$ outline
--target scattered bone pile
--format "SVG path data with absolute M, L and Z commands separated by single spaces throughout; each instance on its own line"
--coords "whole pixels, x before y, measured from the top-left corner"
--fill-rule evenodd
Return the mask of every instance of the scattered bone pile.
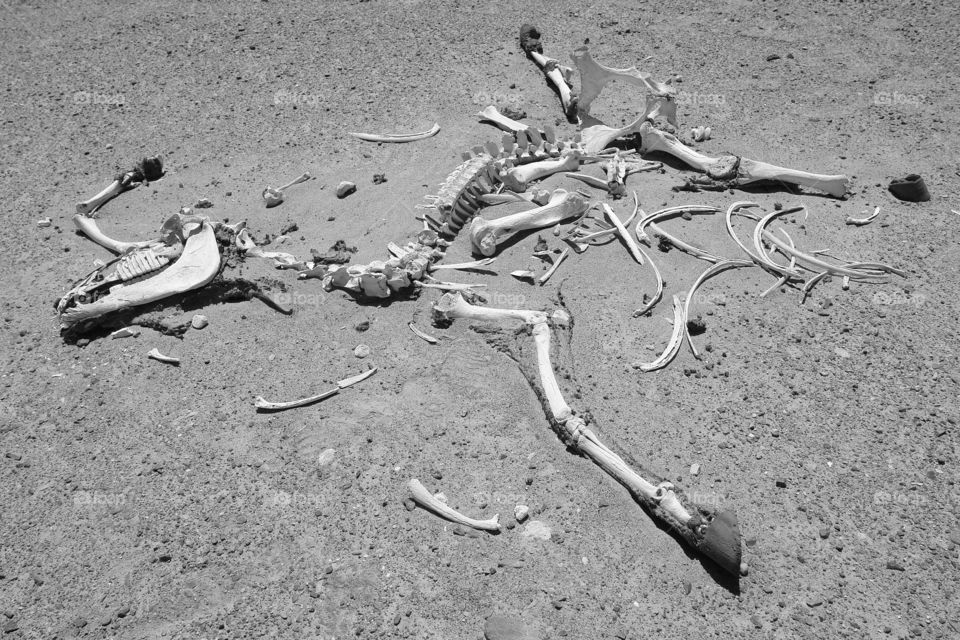
M 560 188 L 550 192 L 535 188 L 539 181 L 560 173 L 617 200 L 627 195 L 627 176 L 663 166 L 644 157 L 654 152 L 671 155 L 703 175 L 687 180 L 686 188 L 728 189 L 759 181 L 796 185 L 841 197 L 849 187 L 847 176 L 807 173 L 733 155 L 714 157 L 699 153 L 677 138 L 676 90 L 668 83 L 662 83 L 635 68 L 615 69 L 596 63 L 585 46 L 575 50 L 571 57 L 579 74 L 580 92 L 573 90 L 574 70 L 544 55 L 537 28 L 525 24 L 521 31 L 521 47 L 556 89 L 565 117 L 580 126 L 576 136 L 561 139 L 550 126 L 541 129 L 518 122 L 489 107 L 476 114 L 506 132 L 499 143 L 489 142 L 470 150 L 423 207 L 423 229 L 407 245 L 388 244 L 389 258 L 362 265 L 322 264 L 259 248 L 240 225 L 228 227 L 188 213 L 171 218 L 158 242 L 124 243 L 107 238 L 87 215 L 137 180 L 154 179 L 156 166 L 144 165 L 119 177 L 104 191 L 78 207 L 77 226 L 95 241 L 121 255 L 82 280 L 56 305 L 63 326 L 207 285 L 221 268 L 215 230 L 226 230 L 244 254 L 275 260 L 277 268 L 298 268 L 300 278 L 321 278 L 324 289 L 342 289 L 360 298 L 381 299 L 408 295 L 422 287 L 448 290 L 433 307 L 438 322 L 465 320 L 499 323 L 523 323 L 532 334 L 537 364 L 522 369 L 543 403 L 547 415 L 565 443 L 600 466 L 684 540 L 733 576 L 743 572 L 736 514 L 692 505 L 670 482 L 649 482 L 600 441 L 588 423 L 564 402 L 551 360 L 551 335 L 570 326 L 566 312 L 485 308 L 467 302 L 475 286 L 443 282 L 430 275 L 440 269 L 469 268 L 489 264 L 505 241 L 517 234 L 573 221 L 561 238 L 570 245 L 539 280 L 542 285 L 572 251 L 580 253 L 596 242 L 619 236 L 638 265 L 649 266 L 655 276 L 655 294 L 645 296 L 633 316 L 647 315 L 662 298 L 664 286 L 660 271 L 641 245 L 668 244 L 711 264 L 690 286 L 685 302 L 673 296 L 673 332 L 666 349 L 654 360 L 633 365 L 644 372 L 666 367 L 686 340 L 695 357 L 699 357 L 688 330 L 689 305 L 699 287 L 711 277 L 731 269 L 759 267 L 777 279 L 763 296 L 787 284 L 798 285 L 804 294 L 829 275 L 856 282 L 877 283 L 904 272 L 880 263 L 837 260 L 798 248 L 785 230 L 769 230 L 775 219 L 803 207 L 756 214 L 757 203 L 737 202 L 725 212 L 726 229 L 745 257 L 718 257 L 666 232 L 656 224 L 675 215 L 717 215 L 721 210 L 704 204 L 671 207 L 648 214 L 641 210 L 635 191 L 633 213 L 624 222 L 607 202 L 592 201 L 588 193 Z M 639 87 L 647 94 L 644 111 L 625 127 L 609 127 L 589 112 L 593 102 L 614 79 Z M 413 479 L 409 485 L 415 501 L 437 514 L 467 526 L 498 532 L 498 519 L 482 521 L 458 514 Z M 441 265 L 445 250 L 466 227 L 473 251 L 485 259 L 457 265 Z M 287 404 L 257 399 L 260 410 L 280 410 L 320 401 L 373 372 L 341 381 L 337 389 Z M 437 134 L 438 125 L 416 134 L 351 134 L 361 139 L 379 142 L 411 142 Z M 495 219 L 483 218 L 484 209 L 506 202 L 529 203 L 530 209 Z M 267 207 L 281 203 L 285 189 L 310 176 L 305 174 L 287 186 L 263 191 Z M 753 221 L 751 241 L 745 242 L 735 232 L 734 219 Z M 611 144 L 639 134 L 638 152 L 626 152 Z M 582 166 L 599 163 L 604 179 L 580 173 Z M 710 127 L 692 128 L 694 141 L 710 138 Z M 529 279 L 532 274 L 515 271 L 514 276 Z M 435 341 L 412 326 L 418 336 Z M 850 222 L 866 225 L 872 218 Z

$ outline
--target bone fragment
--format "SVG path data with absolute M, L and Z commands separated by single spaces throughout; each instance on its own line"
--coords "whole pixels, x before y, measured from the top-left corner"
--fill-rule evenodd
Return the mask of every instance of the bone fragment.
M 422 507 L 441 517 L 461 525 L 480 530 L 496 532 L 500 532 L 499 514 L 487 520 L 479 520 L 468 517 L 458 512 L 439 500 L 426 489 L 418 479 L 411 479 L 407 485 L 414 501 Z
M 480 216 L 474 217 L 469 230 L 470 239 L 474 249 L 482 255 L 491 256 L 496 252 L 498 245 L 516 233 L 529 230 L 550 227 L 564 220 L 583 214 L 589 205 L 586 199 L 577 192 L 571 192 L 561 189 L 556 189 L 547 205 L 500 218 L 494 221 L 488 221 Z
M 377 370 L 376 366 L 360 374 L 342 380 L 337 383 L 337 387 L 319 394 L 298 400 L 286 402 L 273 402 L 265 400 L 262 396 L 255 397 L 255 405 L 258 410 L 267 411 L 280 411 L 305 406 L 325 399 L 337 394 L 342 389 L 349 387 L 362 381 L 373 375 Z
M 872 214 L 864 218 L 856 218 L 848 216 L 845 220 L 845 224 L 850 225 L 861 226 L 866 225 L 873 221 L 880 213 L 880 208 L 881 207 L 877 206 Z
M 700 142 L 708 140 L 711 138 L 712 130 L 710 127 L 703 126 L 699 126 L 691 129 L 690 133 L 692 139 L 696 142 Z
M 444 269 L 469 270 L 487 266 L 493 263 L 497 258 L 486 258 L 484 259 L 462 263 L 444 264 L 440 263 L 431 265 L 428 270 L 431 272 Z
M 428 138 L 437 134 L 440 130 L 440 125 L 436 123 L 428 130 L 423 132 L 417 133 L 387 134 L 374 134 L 353 132 L 349 132 L 350 135 L 366 141 L 392 143 L 403 143 L 416 141 Z
M 168 356 L 161 353 L 157 348 L 153 348 L 147 355 L 151 358 L 164 363 L 169 364 L 176 366 L 179 366 L 180 362 L 179 358 Z
M 538 279 L 538 283 L 541 287 L 548 281 L 557 270 L 562 262 L 569 256 L 569 249 L 564 249 L 559 255 L 556 260 L 547 272 L 546 272 Z
M 125 327 L 115 331 L 110 334 L 111 339 L 116 339 L 130 337 L 139 337 L 140 333 L 139 329 L 135 327 Z
M 709 278 L 725 270 L 754 266 L 752 261 L 735 259 L 722 261 L 712 265 L 699 276 L 688 291 L 684 304 L 683 313 L 683 333 L 694 357 L 700 360 L 700 355 L 692 341 L 687 324 L 690 312 L 690 305 L 698 288 Z
M 573 94 L 571 88 L 568 84 L 563 71 L 557 60 L 549 58 L 534 50 L 526 52 L 538 65 L 545 74 L 550 82 L 555 86 L 559 94 L 564 113 L 569 121 L 576 122 L 577 101 L 574 100 Z
M 438 339 L 425 333 L 414 325 L 411 321 L 408 326 L 413 333 L 430 344 L 436 344 L 439 342 Z

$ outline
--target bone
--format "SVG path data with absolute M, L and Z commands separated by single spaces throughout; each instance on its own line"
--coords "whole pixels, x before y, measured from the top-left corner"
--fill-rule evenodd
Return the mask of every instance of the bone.
M 501 113 L 495 106 L 491 105 L 485 108 L 476 114 L 479 119 L 491 122 L 503 130 L 508 132 L 515 133 L 522 131 L 527 131 L 531 127 L 510 118 Z
M 378 368 L 374 367 L 362 373 L 342 380 L 337 383 L 337 387 L 319 394 L 305 398 L 297 400 L 285 402 L 273 402 L 265 400 L 262 396 L 255 397 L 255 405 L 258 410 L 271 412 L 280 411 L 306 406 L 323 400 L 337 394 L 341 390 L 363 381 L 377 372 Z
M 574 98 L 571 88 L 568 84 L 569 73 L 565 73 L 566 68 L 560 66 L 557 60 L 547 57 L 536 51 L 528 51 L 528 55 L 538 64 L 548 79 L 556 88 L 560 96 L 563 111 L 568 120 L 572 122 L 576 122 L 577 103 Z
M 673 296 L 674 313 L 673 330 L 671 337 L 665 350 L 653 361 L 648 363 L 638 362 L 631 366 L 645 372 L 650 372 L 664 367 L 671 362 L 678 353 L 684 337 L 685 325 L 684 307 L 677 296 Z
M 550 227 L 564 220 L 583 214 L 589 205 L 586 199 L 577 192 L 571 192 L 561 189 L 556 189 L 547 205 L 494 220 L 488 221 L 478 215 L 473 219 L 469 231 L 471 242 L 475 250 L 486 256 L 492 256 L 500 243 L 517 233 L 528 230 Z
M 205 286 L 220 272 L 220 254 L 213 227 L 204 219 L 186 219 L 183 225 L 183 232 L 188 235 L 180 257 L 170 266 L 149 278 L 116 284 L 110 287 L 107 295 L 98 295 L 98 270 L 86 278 L 58 302 L 57 307 L 61 328 L 68 329 L 80 323 L 100 317 L 110 313 L 143 305 Z M 82 300 L 93 297 L 93 302 L 86 302 Z
M 466 270 L 476 269 L 490 265 L 497 259 L 495 258 L 486 258 L 484 259 L 462 263 L 444 264 L 434 264 L 429 267 L 429 271 L 433 272 L 439 270 L 445 269 Z
M 770 181 L 787 183 L 812 188 L 836 197 L 841 197 L 849 190 L 850 182 L 846 176 L 817 174 L 785 168 L 758 161 L 730 155 L 717 158 L 701 154 L 681 143 L 674 135 L 658 130 L 648 123 L 643 123 L 639 129 L 642 141 L 641 153 L 645 155 L 652 152 L 662 152 L 673 156 L 722 185 L 740 186 L 759 181 Z
M 272 208 L 282 203 L 285 198 L 285 190 L 295 185 L 309 180 L 311 177 L 310 173 L 306 172 L 287 184 L 277 188 L 268 187 L 263 190 L 262 197 L 267 208 Z
M 608 83 L 614 80 L 619 80 L 640 86 L 649 93 L 658 96 L 673 99 L 676 93 L 675 89 L 670 85 L 653 80 L 650 74 L 640 71 L 635 67 L 616 69 L 602 65 L 593 60 L 586 45 L 576 49 L 571 56 L 579 71 L 581 87 L 579 97 L 578 108 L 581 113 L 589 113 L 590 107 L 593 101 Z M 676 127 L 675 117 L 670 122 Z
M 406 143 L 425 139 L 436 135 L 440 130 L 440 125 L 436 123 L 428 130 L 423 132 L 417 133 L 385 134 L 374 134 L 355 132 L 349 132 L 349 135 L 367 141 L 389 143 Z
M 709 126 L 699 126 L 691 129 L 690 132 L 691 138 L 696 142 L 700 142 L 708 140 L 711 138 L 712 130 Z
M 112 239 L 108 237 L 102 232 L 94 219 L 85 215 L 75 214 L 73 220 L 78 229 L 94 242 L 118 254 L 124 253 L 129 250 L 149 246 L 157 241 L 124 242 Z
M 537 373 L 542 391 L 542 398 L 551 421 L 562 430 L 564 442 L 574 450 L 585 455 L 630 491 L 632 495 L 654 509 L 654 514 L 664 520 L 693 546 L 728 572 L 735 576 L 741 567 L 740 537 L 735 515 L 731 512 L 723 512 L 707 522 L 700 515 L 693 516 L 685 509 L 669 482 L 655 486 L 630 468 L 623 459 L 603 444 L 582 418 L 574 414 L 563 398 L 558 385 L 550 358 L 551 334 L 546 312 L 486 308 L 470 305 L 457 296 L 452 296 L 435 305 L 435 314 L 447 319 L 460 318 L 489 321 L 522 320 L 531 326 L 537 353 Z M 557 326 L 569 326 L 569 319 L 565 313 L 552 315 Z M 675 309 L 683 313 L 678 299 L 674 297 Z
M 866 217 L 862 218 L 856 218 L 849 216 L 845 219 L 845 224 L 850 225 L 859 226 L 863 226 L 868 224 L 872 222 L 875 218 L 879 216 L 881 207 L 877 206 L 872 214 Z
M 422 507 L 445 519 L 461 525 L 480 530 L 495 532 L 500 532 L 499 514 L 487 520 L 473 519 L 458 512 L 439 500 L 426 489 L 419 480 L 414 478 L 409 481 L 408 488 L 414 501 Z
M 236 246 L 245 252 L 248 256 L 266 259 L 275 259 L 282 265 L 288 267 L 294 267 L 301 263 L 296 257 L 289 253 L 265 251 L 261 248 L 257 246 L 250 236 L 247 229 L 241 229 L 237 234 L 235 240 Z
M 147 355 L 152 359 L 153 359 L 166 364 L 170 364 L 178 367 L 180 363 L 180 359 L 175 357 L 165 355 L 160 352 L 157 348 L 153 348 Z
M 158 157 L 152 157 L 141 160 L 134 168 L 115 178 L 113 182 L 100 192 L 88 200 L 77 203 L 76 208 L 76 213 L 82 215 L 90 215 L 115 196 L 138 185 L 143 182 L 156 180 L 163 176 L 162 160 Z
M 581 160 L 577 153 L 568 153 L 559 158 L 539 161 L 503 170 L 499 174 L 500 179 L 508 189 L 517 192 L 525 191 L 529 183 L 559 172 L 574 171 L 578 170 Z
M 538 280 L 538 285 L 543 286 L 555 273 L 561 264 L 569 255 L 569 249 L 564 249 L 559 255 L 551 267 Z
M 417 327 L 412 323 L 408 323 L 408 328 L 417 336 L 430 344 L 436 344 L 440 341 L 438 339 L 425 333 Z
M 609 205 L 602 203 L 601 206 L 606 216 L 614 226 L 621 238 L 627 246 L 631 254 L 640 265 L 644 264 L 643 255 L 633 238 L 622 222 Z
M 699 276 L 690 288 L 685 298 L 683 312 L 683 328 L 684 336 L 695 358 L 700 359 L 700 355 L 692 341 L 687 324 L 687 320 L 690 316 L 690 306 L 697 290 L 706 280 L 723 271 L 730 269 L 749 267 L 753 266 L 753 261 L 733 259 L 719 262 L 712 265 Z

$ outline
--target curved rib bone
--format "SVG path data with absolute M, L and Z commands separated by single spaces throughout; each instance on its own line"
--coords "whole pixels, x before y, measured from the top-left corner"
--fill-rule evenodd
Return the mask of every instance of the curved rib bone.
M 374 134 L 355 132 L 349 132 L 350 135 L 366 141 L 393 143 L 403 143 L 421 140 L 431 137 L 437 134 L 440 130 L 440 125 L 436 123 L 427 131 L 416 133 L 392 134 Z
M 553 193 L 549 202 L 544 206 L 500 218 L 494 221 L 488 221 L 478 215 L 473 219 L 469 231 L 471 242 L 475 250 L 485 256 L 493 256 L 498 245 L 511 236 L 521 231 L 549 227 L 569 218 L 583 214 L 588 206 L 588 202 L 580 193 L 557 189 Z
M 409 481 L 408 486 L 414 501 L 422 507 L 446 519 L 461 525 L 481 530 L 499 532 L 501 528 L 498 514 L 487 520 L 479 520 L 468 517 L 458 512 L 439 500 L 426 489 L 419 480 L 414 478 Z

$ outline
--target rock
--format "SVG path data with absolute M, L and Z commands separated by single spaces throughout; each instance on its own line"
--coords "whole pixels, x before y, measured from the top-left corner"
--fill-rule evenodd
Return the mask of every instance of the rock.
M 37 221 L 37 226 L 41 228 L 51 227 L 52 223 L 52 219 L 48 217 Z
M 522 529 L 521 534 L 522 536 L 529 539 L 545 541 L 550 540 L 552 534 L 550 528 L 544 523 L 540 521 L 531 521 Z
M 387 182 L 387 178 L 386 178 L 385 174 L 373 174 L 373 184 L 378 185 Z
M 518 523 L 522 523 L 528 519 L 529 515 L 529 507 L 525 505 L 516 505 L 514 512 L 516 519 Z
M 3 625 L 2 629 L 5 634 L 13 633 L 19 629 L 19 623 L 15 620 L 10 620 Z
M 407 498 L 403 500 L 403 504 L 407 511 L 412 511 L 415 509 L 416 505 L 415 501 L 411 498 Z
M 125 605 L 116 610 L 114 614 L 117 618 L 123 618 L 127 616 L 131 610 L 129 606 Z
M 368 330 L 370 326 L 370 321 L 366 320 L 355 323 L 354 329 L 358 332 L 364 332 Z
M 318 465 L 323 466 L 333 461 L 335 453 L 335 449 L 329 448 L 319 454 L 318 459 Z
M 200 330 L 208 326 L 209 322 L 208 318 L 204 315 L 200 314 L 197 314 L 192 317 L 191 321 L 191 325 L 195 330 Z
M 831 530 L 830 527 L 824 527 L 820 528 L 819 533 L 819 535 L 821 539 L 825 539 L 829 538 Z
M 200 198 L 193 207 L 203 209 L 208 208 L 212 208 L 214 205 L 210 199 L 206 198 Z
M 891 559 L 887 561 L 886 566 L 887 569 L 899 571 L 905 571 L 904 566 L 900 562 Z
M 364 344 L 360 344 L 355 347 L 354 352 L 355 357 L 361 359 L 365 358 L 369 356 L 371 352 L 370 347 Z
M 700 471 L 700 467 L 699 463 L 695 463 L 691 465 L 690 470 L 690 475 L 692 476 L 696 476 L 698 475 Z
M 484 628 L 484 636 L 485 640 L 533 640 L 534 636 L 519 617 L 513 615 L 499 614 L 494 614 L 487 619 Z
M 781 56 L 777 54 L 771 54 L 766 57 L 766 61 L 769 62 L 777 60 L 781 58 Z
M 79 629 L 84 627 L 88 623 L 85 619 L 79 616 L 75 616 L 75 617 L 71 619 L 70 624 L 74 627 Z
M 786 488 L 787 484 L 786 480 L 779 479 L 781 480 L 776 480 L 775 483 L 776 487 L 781 488 Z
M 343 181 L 338 184 L 336 190 L 336 194 L 337 198 L 342 199 L 355 192 L 357 188 L 356 184 L 348 181 Z

